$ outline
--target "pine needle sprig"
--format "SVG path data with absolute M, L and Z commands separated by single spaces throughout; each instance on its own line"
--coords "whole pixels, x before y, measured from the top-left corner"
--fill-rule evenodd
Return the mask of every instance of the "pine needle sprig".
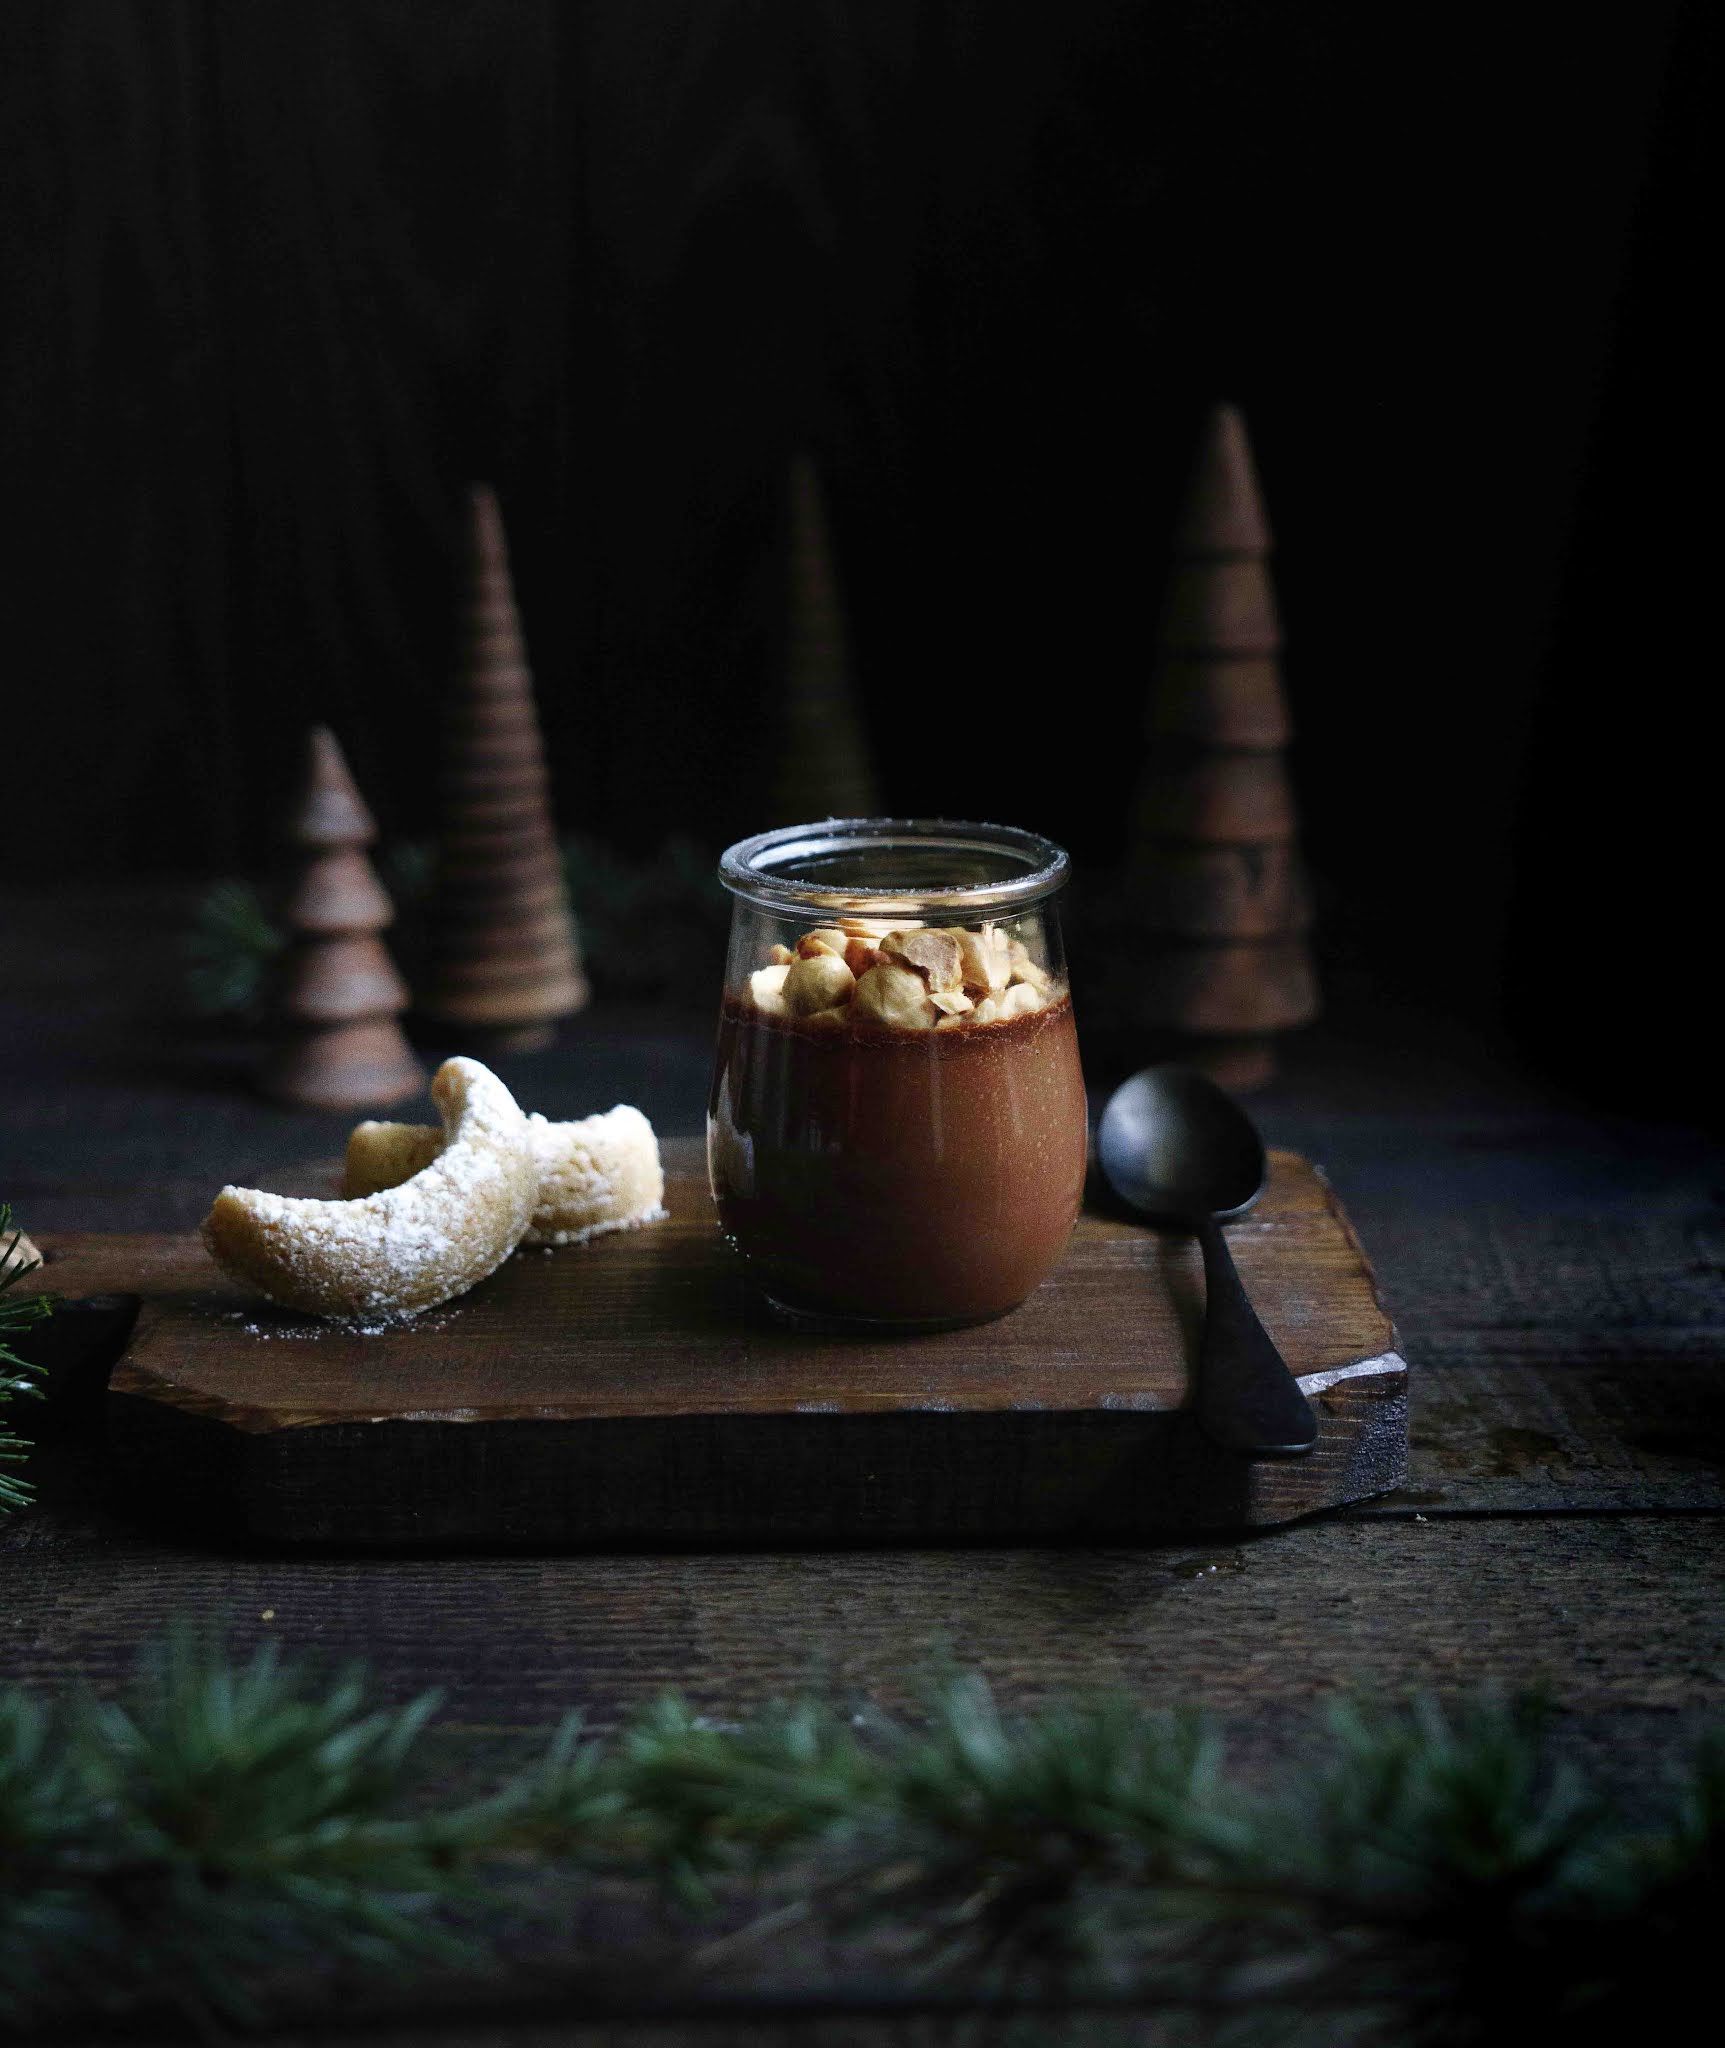
M 859 1885 L 854 1907 L 862 1921 L 888 1918 L 911 1932 L 913 1949 L 925 1969 L 997 1974 L 1010 1981 L 1047 1982 L 1098 1969 L 1121 1933 L 1119 1909 L 1132 1898 L 1135 1917 L 1156 1892 L 1207 1883 L 1235 1846 L 1235 1825 L 1219 1777 L 1222 1754 L 1218 1737 L 1195 1717 L 1148 1714 L 1129 1700 L 1059 1704 L 1020 1722 L 1005 1721 L 981 1676 L 955 1673 L 929 1693 L 923 1727 L 898 1732 L 893 1743 L 888 1831 L 895 1852 Z
M 52 1311 L 52 1300 L 44 1294 L 23 1295 L 17 1291 L 20 1282 L 39 1269 L 39 1261 L 21 1256 L 22 1233 L 13 1226 L 11 1205 L 0 1204 L 0 1409 L 17 1397 L 44 1399 L 41 1367 L 19 1356 L 7 1339 L 46 1318 Z M 32 1504 L 33 1490 L 15 1474 L 30 1453 L 29 1443 L 0 1421 L 0 1517 Z
M 188 996 L 195 1011 L 206 1016 L 253 1016 L 260 1010 L 267 972 L 286 944 L 286 936 L 267 914 L 261 892 L 248 882 L 231 878 L 213 884 L 200 899 L 182 945 Z
M 596 1881 L 733 1925 L 695 1954 L 697 1968 L 794 1929 L 810 1940 L 859 1944 L 872 1969 L 961 1986 L 994 2011 L 1067 1996 L 1204 2010 L 1211 2038 L 1424 2043 L 1543 2037 L 1667 2009 L 1674 1985 L 1700 1992 L 1725 1884 L 1725 1743 L 1712 1743 L 1677 1787 L 1666 1824 L 1631 1834 L 1574 1773 L 1554 1763 L 1541 1714 L 1488 1696 L 1453 1708 L 1349 1706 L 1301 1738 L 1298 1774 L 1282 1790 L 1256 1790 L 1232 1772 L 1214 1722 L 1114 1698 L 1005 1716 L 980 1675 L 949 1672 L 931 1682 L 917 1718 L 893 1722 L 803 1702 L 725 1725 L 667 1698 L 603 1741 L 570 1716 L 540 1755 L 487 1790 L 450 1793 L 420 1763 L 436 1696 L 381 1708 L 356 1670 L 327 1674 L 266 1650 L 236 1664 L 180 1633 L 152 1652 L 120 1698 L 45 1705 L 20 1688 L 0 1688 L 0 2023 L 41 2025 L 136 2007 L 172 2008 L 204 2028 L 317 2004 L 356 1981 L 396 1984 L 424 1965 L 482 1968 L 529 1912 L 555 1935 L 574 1896 Z
M 809 1703 L 769 1708 L 757 1721 L 737 1727 L 718 1726 L 696 1713 L 680 1697 L 669 1695 L 644 1712 L 623 1730 L 616 1764 L 623 1797 L 639 1824 L 632 1850 L 672 1899 L 699 1911 L 716 1904 L 715 1878 L 740 1871 L 756 1872 L 856 1825 L 880 1796 L 881 1768 L 842 1721 Z
M 472 1894 L 468 1873 L 451 1851 L 454 1815 L 416 1815 L 411 1798 L 409 1759 L 438 1699 L 428 1694 L 395 1711 L 369 1708 L 358 1673 L 339 1673 L 325 1690 L 269 1648 L 234 1667 L 182 1631 L 148 1655 L 138 1681 L 121 1701 L 76 1703 L 59 1718 L 59 1789 L 0 1806 L 0 1865 L 9 1862 L 0 1926 L 0 2016 L 89 2005 L 113 2010 L 165 1999 L 186 2011 L 254 2021 L 285 1974 L 476 1959 L 441 1914 Z M 27 1717 L 0 1735 L 0 1789 L 30 1766 L 52 1724 Z

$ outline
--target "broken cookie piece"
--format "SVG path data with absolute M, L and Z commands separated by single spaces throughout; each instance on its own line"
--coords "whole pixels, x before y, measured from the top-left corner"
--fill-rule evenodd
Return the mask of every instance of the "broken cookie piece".
M 629 1104 L 573 1121 L 553 1122 L 536 1113 L 527 1119 L 537 1172 L 536 1205 L 522 1241 L 529 1245 L 568 1245 L 663 1217 L 664 1179 L 657 1140 L 648 1118 Z M 343 1192 L 352 1199 L 394 1186 L 432 1161 L 442 1148 L 443 1134 L 433 1127 L 369 1121 L 357 1126 L 348 1139 Z
M 43 1262 L 40 1252 L 28 1236 L 20 1230 L 9 1230 L 0 1236 L 0 1280 L 12 1273 L 22 1274 L 41 1267 Z

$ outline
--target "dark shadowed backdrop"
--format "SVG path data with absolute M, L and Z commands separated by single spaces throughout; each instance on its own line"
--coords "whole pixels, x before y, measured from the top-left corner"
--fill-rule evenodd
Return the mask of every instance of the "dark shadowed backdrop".
M 65 0 L 14 0 L 0 15 L 0 499 L 4 512 L 4 857 L 22 879 L 125 868 L 216 874 L 255 868 L 302 727 L 333 721 L 390 835 L 424 832 L 465 479 L 495 478 L 509 519 L 563 824 L 644 854 L 675 832 L 712 846 L 768 821 L 770 723 L 782 651 L 785 462 L 800 445 L 822 466 L 867 726 L 890 807 L 999 815 L 1046 827 L 1100 874 L 1120 853 L 1170 519 L 1203 405 L 1228 395 L 1245 405 L 1276 530 L 1300 791 L 1325 952 L 1520 1037 L 1572 1078 L 1605 1047 L 1682 1077 L 1703 1042 L 1685 980 L 1705 939 L 1713 765 L 1695 727 L 1709 669 L 1718 401 L 1702 323 L 1717 25 L 1702 7 L 1452 8 L 1424 17 L 1337 0 L 991 0 Z

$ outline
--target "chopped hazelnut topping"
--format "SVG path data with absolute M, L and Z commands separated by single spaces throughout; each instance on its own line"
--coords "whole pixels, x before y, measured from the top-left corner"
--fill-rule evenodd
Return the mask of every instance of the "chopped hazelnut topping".
M 885 961 L 867 971 L 857 982 L 854 1007 L 858 1016 L 872 1022 L 906 1028 L 926 1029 L 933 1025 L 937 1015 L 921 976 L 906 967 Z
M 920 928 L 895 930 L 882 940 L 880 950 L 887 959 L 899 961 L 921 973 L 931 991 L 951 992 L 962 988 L 960 949 L 951 932 Z
M 802 957 L 786 970 L 783 999 L 792 1015 L 806 1016 L 848 1002 L 855 985 L 855 978 L 843 958 L 829 951 L 821 950 Z
M 1046 995 L 1052 986 L 1052 978 L 1043 968 L 1033 961 L 1021 941 L 1013 940 L 1010 945 L 1011 979 L 1016 984 L 1027 984 L 1041 995 Z
M 998 1007 L 998 1017 L 1005 1019 L 1034 1012 L 1044 1006 L 1044 994 L 1031 984 L 1020 982 L 1012 985 L 1004 992 L 992 999 Z
M 750 976 L 751 996 L 757 1008 L 769 1016 L 783 1016 L 789 1014 L 783 992 L 790 969 L 786 964 L 774 964 L 755 971 Z
M 855 1020 L 902 1029 L 926 1029 L 988 1024 L 1035 1012 L 1054 997 L 1056 981 L 1023 944 L 999 926 L 932 928 L 920 922 L 846 919 L 802 934 L 794 951 L 778 943 L 770 948 L 771 964 L 750 975 L 750 993 L 757 1009 L 771 1018 L 794 1019 L 823 1031 L 835 1031 Z
M 990 927 L 978 934 L 958 927 L 946 934 L 953 939 L 959 950 L 963 987 L 974 994 L 987 994 L 1004 987 L 1008 981 L 1009 964 L 1004 952 L 993 943 L 995 929 Z
M 971 1021 L 979 1024 L 1006 1021 L 1014 1017 L 1031 1013 L 1043 1007 L 1045 999 L 1035 988 L 1023 983 L 1016 983 L 1000 993 L 983 998 L 971 1013 Z

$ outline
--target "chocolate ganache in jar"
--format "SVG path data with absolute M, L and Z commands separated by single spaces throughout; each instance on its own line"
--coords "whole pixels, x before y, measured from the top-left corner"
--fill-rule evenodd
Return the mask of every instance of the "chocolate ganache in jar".
M 1087 1156 L 1086 1104 L 1056 909 L 1068 859 L 1051 841 L 1008 827 L 944 822 L 857 820 L 781 829 L 732 846 L 719 871 L 733 898 L 732 930 L 708 1126 L 709 1173 L 722 1228 L 760 1289 L 781 1310 L 826 1320 L 908 1328 L 951 1326 L 996 1317 L 1021 1303 L 1048 1274 L 1066 1246 L 1081 1203 Z

